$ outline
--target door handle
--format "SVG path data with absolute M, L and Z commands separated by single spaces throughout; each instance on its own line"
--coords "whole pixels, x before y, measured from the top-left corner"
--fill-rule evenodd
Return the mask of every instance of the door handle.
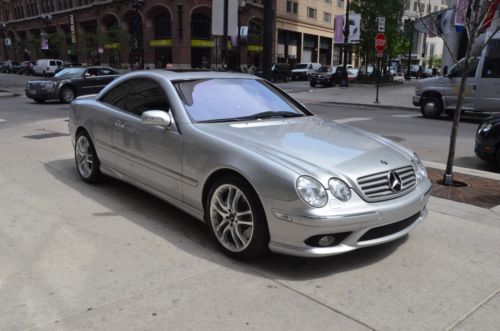
M 125 123 L 121 121 L 117 120 L 119 121 L 115 121 L 114 126 L 121 129 L 125 128 Z

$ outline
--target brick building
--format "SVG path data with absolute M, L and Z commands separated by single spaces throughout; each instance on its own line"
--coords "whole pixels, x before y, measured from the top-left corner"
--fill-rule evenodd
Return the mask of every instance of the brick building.
M 135 63 L 143 63 L 146 68 L 164 67 L 166 63 L 172 63 L 179 68 L 214 67 L 221 64 L 221 39 L 211 35 L 212 0 L 14 0 L 0 0 L 0 38 L 8 40 L 8 46 L 0 47 L 0 59 L 9 59 L 19 61 L 50 57 L 86 64 L 100 64 L 118 67 L 128 67 Z M 314 0 L 302 1 L 276 0 L 274 27 L 273 61 L 290 62 L 310 61 L 326 64 L 336 63 L 332 39 L 334 14 L 342 13 L 343 0 Z M 235 37 L 229 44 L 227 60 L 229 66 L 235 68 L 240 64 L 244 67 L 250 64 L 261 65 L 263 20 L 263 0 L 239 0 L 239 25 L 248 27 L 248 36 L 239 46 Z

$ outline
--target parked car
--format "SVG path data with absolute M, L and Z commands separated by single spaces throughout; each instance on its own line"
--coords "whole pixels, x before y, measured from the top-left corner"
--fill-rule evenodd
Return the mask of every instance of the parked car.
M 422 66 L 418 65 L 410 65 L 410 77 L 413 77 L 420 78 L 424 70 Z
M 422 73 L 421 78 L 429 78 L 434 77 L 432 68 L 426 68 L 428 69 L 424 69 Z
M 345 84 L 344 70 L 343 66 L 334 66 L 327 69 L 320 68 L 317 72 L 311 76 L 310 85 L 311 87 L 315 87 L 317 85 L 321 85 L 331 87 L 337 85 L 344 86 Z
M 97 93 L 113 80 L 121 74 L 109 67 L 90 67 L 88 68 L 67 68 L 56 74 L 53 78 L 44 80 L 33 80 L 26 83 L 25 92 L 26 96 L 34 100 L 39 104 L 47 100 L 59 100 L 62 102 L 69 103 L 78 96 Z
M 9 60 L 5 62 L 5 66 L 3 72 L 6 73 L 16 73 L 19 71 L 20 67 L 20 66 L 19 62 Z
M 309 80 L 313 73 L 314 74 L 320 67 L 321 69 L 321 64 L 319 63 L 301 63 L 296 65 L 294 69 L 292 69 L 291 75 L 293 80 Z
M 272 65 L 271 70 L 271 80 L 272 82 L 276 82 L 281 81 L 288 82 L 291 73 L 290 66 L 288 63 L 276 63 Z M 263 71 L 264 70 L 260 69 L 256 71 L 256 75 L 260 77 L 263 77 Z
M 18 69 L 18 74 L 22 75 L 23 74 L 27 75 L 31 75 L 35 72 L 33 71 L 34 63 L 35 62 L 27 61 L 23 61 L 20 66 L 19 71 Z
M 162 70 L 131 72 L 115 80 L 96 96 L 78 98 L 71 104 L 68 127 L 74 147 L 76 168 L 82 180 L 89 183 L 97 182 L 103 174 L 118 178 L 147 191 L 174 205 L 206 223 L 213 238 L 224 253 L 239 259 L 259 257 L 268 250 L 292 255 L 315 257 L 342 253 L 363 247 L 385 243 L 404 236 L 426 217 L 431 184 L 421 161 L 415 153 L 382 137 L 316 116 L 298 102 L 263 79 L 245 74 L 222 72 L 175 72 Z
M 54 75 L 57 69 L 62 67 L 63 66 L 63 62 L 62 60 L 54 59 L 39 59 L 34 66 L 34 72 L 36 75 L 49 76 Z
M 490 43 L 483 51 L 482 55 L 472 60 L 472 67 L 468 74 L 468 78 L 466 84 L 466 92 L 463 105 L 463 111 L 481 112 L 496 112 L 500 111 L 500 59 L 497 54 L 500 47 L 500 39 L 492 39 Z M 450 117 L 452 116 L 456 107 L 461 79 L 465 66 L 465 60 L 463 59 L 458 63 L 451 67 L 448 72 L 444 76 L 429 78 L 421 80 L 416 84 L 415 95 L 413 98 L 413 104 L 421 108 L 423 116 L 429 118 L 439 118 L 444 111 Z
M 358 75 L 359 71 L 358 69 L 353 68 L 351 69 L 347 69 L 348 76 L 348 80 L 351 81 L 356 79 Z
M 475 154 L 480 158 L 487 161 L 495 163 L 498 169 L 500 170 L 500 114 L 497 114 L 483 121 L 478 128 L 476 135 L 475 150 Z
M 4 63 L 3 61 L 0 65 L 0 73 L 6 73 L 8 66 L 8 64 L 6 60 Z

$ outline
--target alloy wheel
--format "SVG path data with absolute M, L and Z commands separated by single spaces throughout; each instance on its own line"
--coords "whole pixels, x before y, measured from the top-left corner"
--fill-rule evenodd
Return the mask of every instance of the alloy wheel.
M 90 143 L 88 139 L 85 135 L 81 135 L 78 139 L 76 143 L 75 151 L 76 159 L 78 170 L 81 176 L 85 178 L 89 178 L 91 176 L 94 163 L 94 159 Z
M 230 184 L 223 184 L 217 188 L 212 196 L 210 204 L 210 221 L 216 237 L 221 244 L 227 249 L 233 252 L 240 252 L 246 249 L 251 242 L 254 232 L 254 224 L 253 213 L 247 198 L 239 188 Z
M 70 88 L 65 88 L 62 92 L 62 96 L 64 101 L 68 103 L 71 102 L 74 98 L 74 93 L 72 89 Z

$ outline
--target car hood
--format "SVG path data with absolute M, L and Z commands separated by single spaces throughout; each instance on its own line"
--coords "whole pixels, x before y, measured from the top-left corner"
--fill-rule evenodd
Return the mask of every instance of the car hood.
M 68 78 L 64 78 L 53 77 L 51 78 L 43 79 L 33 80 L 29 80 L 31 81 L 27 82 L 31 84 L 51 82 L 56 83 L 60 82 L 64 80 L 69 80 Z
M 298 175 L 310 174 L 319 177 L 323 174 L 328 177 L 335 175 L 346 178 L 355 178 L 405 166 L 411 165 L 411 155 L 409 151 L 395 144 L 384 138 L 347 126 L 312 116 L 306 117 L 277 120 L 273 119 L 260 121 L 212 123 L 196 124 L 199 129 L 213 136 L 250 150 L 295 171 Z

